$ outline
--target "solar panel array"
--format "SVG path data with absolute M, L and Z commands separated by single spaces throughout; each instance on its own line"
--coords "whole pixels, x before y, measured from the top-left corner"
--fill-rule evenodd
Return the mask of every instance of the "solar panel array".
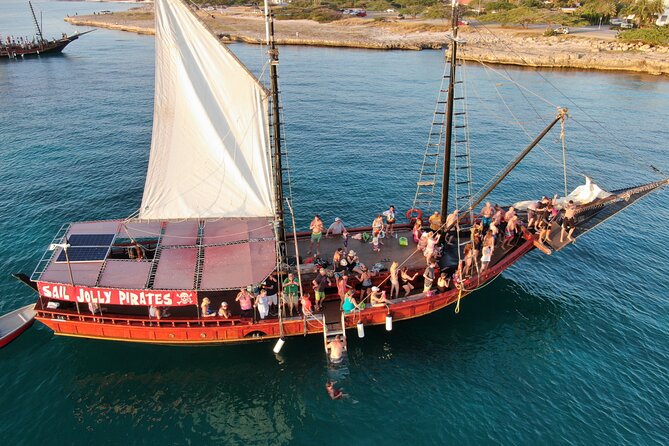
M 67 239 L 67 243 L 71 246 L 67 250 L 67 257 L 64 250 L 60 252 L 59 256 L 57 257 L 56 262 L 71 262 L 96 262 L 105 260 L 108 254 L 116 234 L 74 234 Z

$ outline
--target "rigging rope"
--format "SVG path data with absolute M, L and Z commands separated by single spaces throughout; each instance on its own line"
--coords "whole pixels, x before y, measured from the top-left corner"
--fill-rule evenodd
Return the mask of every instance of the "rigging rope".
M 622 152 L 630 159 L 645 168 L 649 168 L 656 173 L 666 176 L 666 174 L 656 167 L 647 163 L 647 162 L 639 157 L 633 157 L 634 149 L 626 144 L 620 139 L 614 137 L 609 129 L 591 115 L 570 97 L 561 90 L 539 71 L 534 72 L 545 82 L 583 114 L 604 131 L 600 135 L 619 145 L 627 150 Z M 471 27 L 483 38 L 485 38 L 479 28 L 483 28 L 499 42 L 503 44 L 509 52 L 517 56 L 527 65 L 527 62 L 525 58 L 511 47 L 507 41 L 501 38 L 494 32 L 483 24 L 479 24 Z M 587 131 L 594 135 L 594 131 L 577 119 L 572 117 L 573 121 Z M 537 97 L 550 103 L 548 100 L 532 92 Z M 485 64 L 483 61 L 475 59 L 484 66 Z M 530 91 L 519 85 L 518 85 L 518 87 Z M 517 83 L 509 78 L 510 82 Z

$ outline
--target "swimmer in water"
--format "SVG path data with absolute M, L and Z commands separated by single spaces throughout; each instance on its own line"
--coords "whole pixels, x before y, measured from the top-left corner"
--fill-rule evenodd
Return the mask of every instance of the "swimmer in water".
M 341 390 L 334 387 L 335 381 L 330 381 L 326 382 L 326 390 L 331 399 L 334 400 L 342 399 L 345 395 Z

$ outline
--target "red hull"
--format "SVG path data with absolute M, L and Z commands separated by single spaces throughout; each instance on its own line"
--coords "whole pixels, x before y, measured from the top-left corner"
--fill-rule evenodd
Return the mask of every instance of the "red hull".
M 166 319 L 159 321 L 135 318 L 82 315 L 63 312 L 38 309 L 37 319 L 49 327 L 58 335 L 132 342 L 186 345 L 250 342 L 278 338 L 282 335 L 279 320 L 263 321 L 252 325 L 248 320 L 200 319 Z M 346 328 L 354 328 L 358 320 L 367 326 L 385 324 L 386 314 L 391 314 L 394 321 L 406 320 L 426 315 L 457 302 L 460 290 L 454 289 L 442 294 L 436 294 L 430 297 L 421 294 L 396 301 L 389 307 L 369 308 L 346 316 Z M 465 289 L 460 297 L 466 296 L 479 287 L 492 280 L 534 247 L 533 240 L 526 240 L 512 253 L 481 276 L 468 279 L 465 283 Z M 283 321 L 283 337 L 323 333 L 323 327 L 319 321 L 299 318 L 290 318 Z

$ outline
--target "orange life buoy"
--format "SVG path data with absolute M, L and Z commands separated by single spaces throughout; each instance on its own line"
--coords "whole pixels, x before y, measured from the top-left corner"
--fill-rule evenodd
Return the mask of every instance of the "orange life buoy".
M 421 210 L 416 208 L 412 208 L 407 211 L 405 215 L 408 220 L 422 219 L 423 214 Z

